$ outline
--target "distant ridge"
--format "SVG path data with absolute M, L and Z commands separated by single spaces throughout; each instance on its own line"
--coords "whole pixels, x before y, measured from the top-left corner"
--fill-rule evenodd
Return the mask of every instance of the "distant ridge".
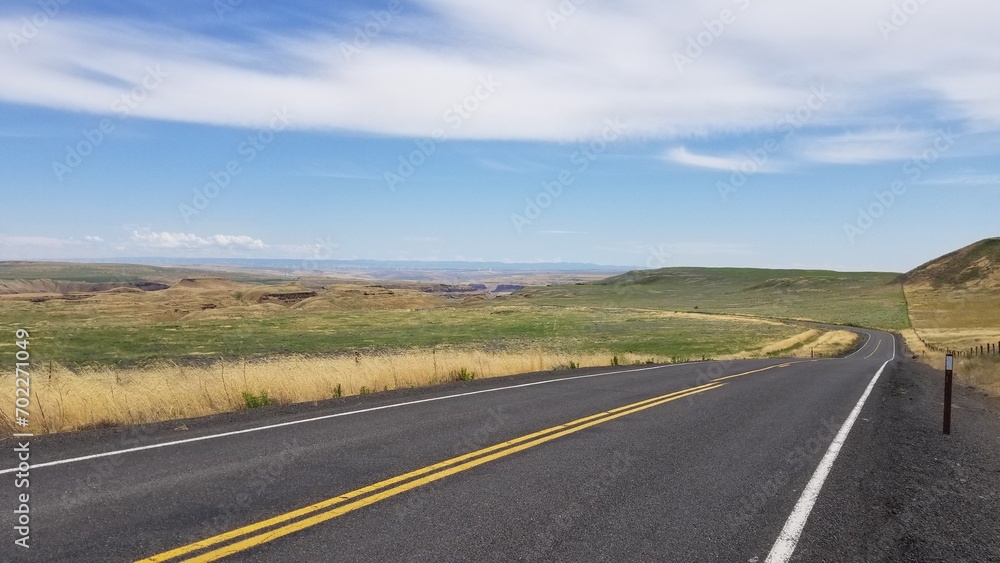
M 293 271 L 310 270 L 330 271 L 343 270 L 383 270 L 387 269 L 420 270 L 510 271 L 527 272 L 541 271 L 546 272 L 578 272 L 582 271 L 619 272 L 626 270 L 626 267 L 570 262 L 553 262 L 523 263 L 488 261 L 426 261 L 404 260 L 371 260 L 367 259 L 349 260 L 273 259 L 205 258 L 180 258 L 136 257 L 127 259 L 129 263 L 136 264 L 162 266 L 234 266 L 244 268 L 280 269 Z M 121 262 L 121 258 L 114 259 L 91 259 L 86 261 L 99 263 L 108 261 Z
M 173 289 L 211 289 L 234 290 L 239 289 L 243 286 L 237 283 L 227 279 L 219 277 L 205 277 L 203 278 L 184 278 L 170 288 Z
M 843 272 L 824 270 L 745 268 L 675 267 L 650 270 L 634 270 L 596 282 L 600 285 L 617 285 L 622 286 L 633 285 L 675 283 L 697 284 L 722 282 L 728 284 L 741 284 L 744 289 L 763 289 L 818 281 L 854 278 L 860 276 L 890 276 L 894 278 L 897 274 L 882 272 Z
M 928 262 L 903 275 L 903 280 L 906 284 L 915 285 L 925 284 L 935 288 L 1000 287 L 1000 238 L 989 238 L 975 243 Z

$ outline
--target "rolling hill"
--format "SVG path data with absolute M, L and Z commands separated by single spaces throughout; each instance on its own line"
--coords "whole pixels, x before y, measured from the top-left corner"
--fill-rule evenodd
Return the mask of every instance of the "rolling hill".
M 902 276 L 913 331 L 904 331 L 910 348 L 919 354 L 923 360 L 942 369 L 946 350 L 964 351 L 989 344 L 996 346 L 1000 341 L 1000 238 L 990 238 L 978 242 L 928 262 Z M 960 359 L 955 371 L 964 383 L 1000 396 L 1000 355 L 993 355 Z
M 774 318 L 788 318 L 890 329 L 902 329 L 908 326 L 905 302 L 897 273 L 855 273 L 815 270 L 782 270 L 739 268 L 667 268 L 633 271 L 594 283 L 523 289 L 512 298 L 528 300 L 536 304 L 575 306 L 641 308 L 710 313 L 740 314 Z
M 947 348 L 962 349 L 972 346 L 1000 341 L 1000 238 L 990 238 L 973 244 L 924 264 L 903 276 L 904 285 L 912 325 L 923 342 L 933 349 L 941 350 Z
M 924 285 L 934 289 L 945 289 L 996 288 L 1000 287 L 1000 238 L 990 238 L 978 242 L 928 262 L 902 276 L 906 286 L 914 287 Z

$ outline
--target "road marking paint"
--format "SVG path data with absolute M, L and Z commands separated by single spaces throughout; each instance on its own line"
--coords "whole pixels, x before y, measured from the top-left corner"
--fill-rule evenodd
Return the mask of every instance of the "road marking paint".
M 144 559 L 137 563 L 161 563 L 233 539 L 253 533 L 331 507 L 337 507 L 219 548 L 187 560 L 189 562 L 210 562 L 252 548 L 430 483 L 582 430 L 683 398 L 723 387 L 726 383 L 712 383 L 697 387 L 649 399 L 586 417 L 461 456 L 378 483 L 266 520 Z M 340 506 L 336 506 L 346 501 L 372 492 L 376 493 Z
M 207 539 L 203 541 L 158 555 L 156 559 L 151 559 L 147 561 L 160 561 L 175 557 L 268 527 L 282 523 L 287 521 L 340 503 L 414 478 L 488 453 L 508 447 L 585 422 L 647 403 L 662 400 L 665 396 L 661 396 L 610 410 L 530 434 L 457 457 L 373 484 L 369 486 L 270 519 Z M 674 394 L 686 394 L 713 384 L 707 384 L 700 387 L 679 391 Z
M 790 363 L 785 363 L 767 367 L 742 373 L 726 376 L 721 377 L 710 380 L 713 381 L 721 381 L 734 378 L 740 377 L 751 374 L 766 371 L 777 368 L 787 367 L 796 363 L 803 363 L 801 362 L 788 362 Z
M 31 468 L 36 469 L 54 466 L 155 449 L 274 429 L 359 414 L 431 402 L 470 396 L 487 393 L 561 382 L 612 375 L 631 373 L 689 365 L 696 362 L 681 363 L 607 372 L 554 379 L 487 389 L 386 405 L 327 415 L 216 434 L 112 451 L 43 463 L 34 464 Z M 0 469 L 0 475 L 17 472 L 17 468 Z
M 834 439 L 805 488 L 772 548 L 765 563 L 786 563 L 790 560 L 821 490 L 844 443 L 872 390 L 888 364 L 894 360 L 896 355 L 895 339 L 893 336 L 893 356 L 881 366 L 872 379 L 861 397 Z
M 879 348 L 882 340 L 881 336 L 876 344 L 875 348 L 869 355 L 864 358 L 868 359 L 875 355 Z
M 665 365 L 561 378 L 537 382 L 488 389 L 381 406 L 310 418 L 216 434 L 118 450 L 35 464 L 32 468 L 37 469 L 144 451 L 262 431 L 370 412 L 442 400 L 458 398 L 486 393 L 568 381 L 613 375 L 631 373 L 689 365 L 698 362 L 684 362 L 682 363 Z M 0 470 L 0 475 L 13 473 L 19 470 L 15 467 Z M 868 343 L 867 342 L 857 351 L 843 359 L 847 359 L 862 351 Z M 872 335 L 867 333 L 870 340 Z
M 842 359 L 848 359 L 858 354 L 864 350 L 870 342 L 873 337 L 871 333 L 863 331 L 867 338 L 864 344 L 857 350 L 844 358 Z

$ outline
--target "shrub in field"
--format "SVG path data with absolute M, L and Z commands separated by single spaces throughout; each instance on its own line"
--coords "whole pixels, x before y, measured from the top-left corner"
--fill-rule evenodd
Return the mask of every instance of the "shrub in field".
M 460 369 L 452 371 L 450 375 L 453 381 L 469 381 L 475 379 L 476 375 L 473 371 L 469 370 L 465 367 L 461 367 Z
M 242 396 L 244 401 L 245 407 L 249 409 L 269 406 L 273 404 L 272 400 L 269 396 L 267 390 L 263 390 L 258 394 L 248 391 L 243 391 Z

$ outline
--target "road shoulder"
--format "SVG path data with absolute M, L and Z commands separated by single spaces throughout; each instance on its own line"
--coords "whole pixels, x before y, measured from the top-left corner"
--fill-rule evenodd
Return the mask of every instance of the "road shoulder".
M 997 533 L 1000 523 L 1000 401 L 967 387 L 955 387 L 952 435 L 942 435 L 943 373 L 910 359 L 897 360 L 878 385 L 847 443 L 826 487 L 794 557 L 798 561 L 1000 561 L 1000 544 Z

